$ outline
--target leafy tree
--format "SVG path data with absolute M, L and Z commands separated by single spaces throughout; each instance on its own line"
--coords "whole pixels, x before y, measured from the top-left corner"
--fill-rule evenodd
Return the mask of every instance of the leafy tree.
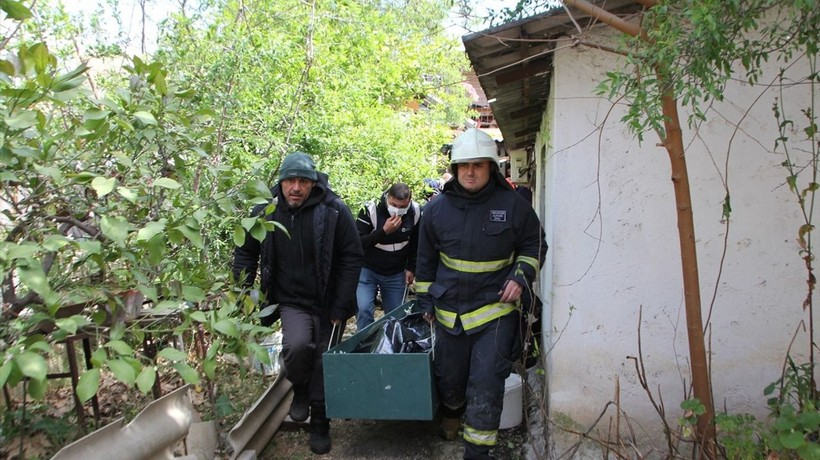
M 421 190 L 421 178 L 437 174 L 429 159 L 450 137 L 448 126 L 462 122 L 465 111 L 452 107 L 467 107 L 459 70 L 466 64 L 453 39 L 443 38 L 440 23 L 447 12 L 446 1 L 397 2 L 349 1 L 313 4 L 310 9 L 293 0 L 266 0 L 252 3 L 228 1 L 214 3 L 204 14 L 176 15 L 158 56 L 191 87 L 200 89 L 201 104 L 214 108 L 221 114 L 217 145 L 213 154 L 238 167 L 260 161 L 267 173 L 261 180 L 272 182 L 281 157 L 289 151 L 300 149 L 314 156 L 322 169 L 330 174 L 332 186 L 354 207 L 375 196 L 391 181 L 402 180 Z M 414 111 L 407 107 L 415 101 L 422 101 L 423 108 Z
M 68 26 L 73 20 L 59 7 L 46 2 L 37 11 L 10 0 L 0 3 L 7 25 L 0 63 L 0 269 L 4 318 L 0 332 L 0 385 L 26 381 L 30 395 L 41 398 L 46 388 L 46 362 L 60 341 L 79 332 L 98 332 L 92 368 L 79 379 L 78 396 L 84 401 L 96 394 L 102 369 L 112 372 L 116 378 L 145 392 L 155 383 L 159 365 L 174 369 L 189 383 L 214 374 L 218 355 L 228 353 L 269 360 L 258 339 L 271 330 L 258 326 L 256 301 L 233 290 L 228 273 L 233 247 L 248 232 L 258 240 L 274 228 L 262 219 L 245 217 L 248 207 L 270 200 L 269 186 L 283 153 L 300 148 L 314 155 L 352 206 L 374 195 L 390 181 L 403 180 L 421 189 L 421 178 L 436 173 L 429 156 L 449 139 L 449 125 L 460 122 L 466 102 L 459 83 L 463 59 L 451 40 L 442 38 L 439 22 L 446 9 L 443 2 L 429 1 L 411 4 L 352 1 L 306 8 L 292 0 L 268 0 L 256 2 L 201 1 L 171 18 L 155 58 L 130 57 L 122 68 L 105 61 L 111 71 L 91 73 L 87 64 L 64 67 L 82 55 L 79 37 L 88 31 Z M 214 342 L 199 363 L 162 340 L 197 329 L 210 333 Z M 144 297 L 158 317 L 170 312 L 173 321 L 156 324 L 128 321 Z M 99 40 L 92 53 L 109 56 L 121 43 Z M 164 344 L 155 351 L 142 345 L 148 333 Z M 407 108 L 421 100 L 422 109 Z
M 0 198 L 0 283 L 3 297 L 2 360 L 0 383 L 14 385 L 27 378 L 29 394 L 42 398 L 46 387 L 47 359 L 61 340 L 80 331 L 98 331 L 101 346 L 91 357 L 96 368 L 83 374 L 77 391 L 82 401 L 96 393 L 102 368 L 111 371 L 117 379 L 147 392 L 156 379 L 156 355 L 191 383 L 200 379 L 187 354 L 168 346 L 151 355 L 137 349 L 148 332 L 169 336 L 187 332 L 195 323 L 213 333 L 218 345 L 201 366 L 206 375 L 214 375 L 215 353 L 223 350 L 266 357 L 254 338 L 269 330 L 242 320 L 254 305 L 239 307 L 223 294 L 229 284 L 224 271 L 212 270 L 213 265 L 222 265 L 230 251 L 230 238 L 212 238 L 205 228 L 228 234 L 238 221 L 236 199 L 245 202 L 270 196 L 266 188 L 242 179 L 244 173 L 219 164 L 202 164 L 210 148 L 206 140 L 213 131 L 213 114 L 192 104 L 193 93 L 170 83 L 163 65 L 134 58 L 117 85 L 98 98 L 85 85 L 88 69 L 84 63 L 67 72 L 60 70 L 57 58 L 43 41 L 30 41 L 44 25 L 37 22 L 29 9 L 16 2 L 0 3 L 8 18 L 18 21 L 20 34 L 8 37 L 3 46 L 9 59 L 0 60 L 0 181 L 4 182 Z M 173 310 L 180 318 L 159 330 L 149 330 L 140 323 L 124 323 L 141 297 L 150 300 L 157 315 Z M 247 228 L 264 223 L 242 221 Z

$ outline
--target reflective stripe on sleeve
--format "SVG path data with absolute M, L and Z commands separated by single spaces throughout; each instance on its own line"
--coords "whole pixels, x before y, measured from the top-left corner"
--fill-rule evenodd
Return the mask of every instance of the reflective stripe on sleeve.
M 456 316 L 457 317 L 456 313 L 444 310 L 437 308 L 435 308 L 436 319 L 446 327 L 451 328 L 451 329 L 455 327 Z
M 517 262 L 525 263 L 531 266 L 536 270 L 538 269 L 538 259 L 526 256 L 520 255 L 514 260 Z
M 415 291 L 418 294 L 424 294 L 428 293 L 429 287 L 431 286 L 432 282 L 423 282 L 416 280 L 415 283 L 416 288 Z
M 467 273 L 482 273 L 498 271 L 512 264 L 514 259 L 512 254 L 509 258 L 501 260 L 479 261 L 471 261 L 452 258 L 442 252 L 440 255 L 440 259 L 445 266 L 457 271 Z

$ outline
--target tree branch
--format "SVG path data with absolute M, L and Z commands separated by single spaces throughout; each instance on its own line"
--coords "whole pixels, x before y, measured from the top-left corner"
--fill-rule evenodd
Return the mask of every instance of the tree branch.
M 618 30 L 631 36 L 639 36 L 644 39 L 648 39 L 645 32 L 640 26 L 628 22 L 598 6 L 592 4 L 586 0 L 563 0 L 566 5 L 575 7 L 585 13 L 609 25 Z
M 68 216 L 54 216 L 54 220 L 57 222 L 70 224 L 73 226 L 78 228 L 92 237 L 97 240 L 101 241 L 105 241 L 105 239 L 101 232 L 101 230 L 93 226 L 80 221 L 72 217 Z

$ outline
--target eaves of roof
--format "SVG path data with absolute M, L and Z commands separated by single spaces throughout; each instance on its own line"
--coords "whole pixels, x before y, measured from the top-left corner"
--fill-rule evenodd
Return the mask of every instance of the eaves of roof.
M 508 151 L 532 148 L 541 125 L 541 121 L 550 91 L 549 83 L 553 65 L 553 52 L 557 39 L 578 33 L 578 28 L 583 29 L 597 19 L 574 9 L 557 8 L 550 11 L 462 37 L 466 52 L 478 78 L 480 84 L 489 101 L 495 118 L 503 136 Z M 634 1 L 620 0 L 591 1 L 614 14 L 633 13 L 642 7 Z

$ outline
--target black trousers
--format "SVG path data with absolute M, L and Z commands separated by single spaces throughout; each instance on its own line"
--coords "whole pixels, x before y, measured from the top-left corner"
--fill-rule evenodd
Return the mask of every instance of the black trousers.
M 464 439 L 465 459 L 489 459 L 489 449 L 495 445 L 503 404 L 505 381 L 512 369 L 514 351 L 520 350 L 519 314 L 514 312 L 491 322 L 486 328 L 476 334 L 468 335 L 464 333 L 453 335 L 447 332 L 437 323 L 435 350 L 435 371 L 445 416 L 453 417 L 465 412 Z
M 324 321 L 317 315 L 301 309 L 284 305 L 280 305 L 279 309 L 281 317 L 283 347 L 282 352 L 286 376 L 294 386 L 300 386 L 308 389 L 308 395 L 312 404 L 324 404 L 325 398 L 323 377 L 322 354 L 327 350 L 332 330 L 332 324 L 328 321 Z

